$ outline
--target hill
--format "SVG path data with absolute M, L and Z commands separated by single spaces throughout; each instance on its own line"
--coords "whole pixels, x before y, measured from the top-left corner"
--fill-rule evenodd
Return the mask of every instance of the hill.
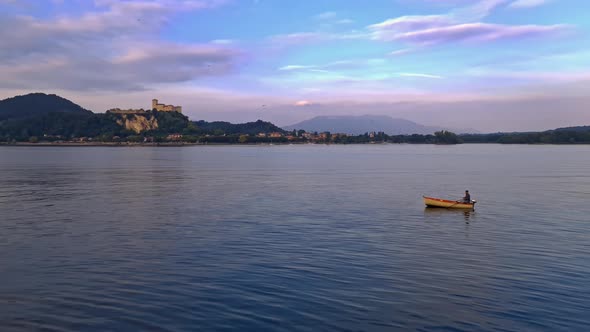
M 282 129 L 269 122 L 259 120 L 255 122 L 251 122 L 240 124 L 234 124 L 227 122 L 217 121 L 211 122 L 199 121 L 193 122 L 196 127 L 206 132 L 216 132 L 229 135 L 236 134 L 242 134 L 255 135 L 259 133 L 281 132 L 281 133 L 285 132 Z
M 590 126 L 577 126 L 573 127 L 568 127 L 558 128 L 551 131 L 560 131 L 565 132 L 563 131 L 572 132 L 590 132 Z
M 224 135 L 257 135 L 258 133 L 283 132 L 282 129 L 269 122 L 259 121 L 240 124 L 234 124 L 227 122 L 219 122 L 191 121 L 182 113 L 149 111 L 140 113 L 125 114 L 109 113 L 94 113 L 85 109 L 69 100 L 56 95 L 50 95 L 42 93 L 32 93 L 26 95 L 13 97 L 0 101 L 0 140 L 7 141 L 26 141 L 32 137 L 37 138 L 73 139 L 82 137 L 106 139 L 108 137 L 149 136 L 164 137 L 170 134 L 180 134 L 196 136 Z
M 91 114 L 93 113 L 68 100 L 59 96 L 52 94 L 50 95 L 42 93 L 32 93 L 25 95 L 12 97 L 0 101 L 0 121 L 11 119 L 19 119 L 45 115 L 52 113 L 66 113 L 87 114 Z
M 226 137 L 233 136 L 228 141 L 237 141 L 238 137 L 243 134 L 255 136 L 259 133 L 284 132 L 282 129 L 269 122 L 259 121 L 240 124 L 234 124 L 227 122 L 220 122 L 190 121 L 188 117 L 180 113 L 150 111 L 126 114 L 108 113 L 93 113 L 62 97 L 40 93 L 35 93 L 11 98 L 0 101 L 0 141 L 10 142 L 15 141 L 39 141 L 88 139 L 106 141 L 117 139 L 122 140 L 131 139 L 136 141 L 148 137 L 159 141 L 165 140 L 168 135 L 177 134 L 186 136 L 193 140 L 203 137 L 218 136 Z
M 309 132 L 320 132 L 343 133 L 358 135 L 368 132 L 382 132 L 391 135 L 428 134 L 432 134 L 436 131 L 447 129 L 439 127 L 425 126 L 408 120 L 379 115 L 365 115 L 361 116 L 318 116 L 308 120 L 292 125 L 284 127 L 285 130 L 302 129 Z
M 522 132 L 502 133 L 480 134 L 472 134 L 460 135 L 461 139 L 467 143 L 491 143 L 514 144 L 590 144 L 590 126 L 578 126 L 576 127 L 570 127 L 560 128 L 539 132 Z

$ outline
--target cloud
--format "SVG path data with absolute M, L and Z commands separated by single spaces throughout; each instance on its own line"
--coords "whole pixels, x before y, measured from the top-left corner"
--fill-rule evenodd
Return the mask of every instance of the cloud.
M 468 41 L 490 41 L 504 39 L 527 38 L 548 35 L 563 31 L 569 27 L 565 25 L 552 25 L 548 26 L 538 25 L 526 25 L 514 26 L 497 24 L 477 23 L 467 23 L 414 31 L 395 34 L 387 37 L 391 40 L 399 40 L 422 44 L 433 44 L 449 42 Z
M 535 82 L 545 82 L 549 83 L 564 82 L 590 81 L 590 70 L 546 71 L 536 71 L 532 70 L 526 71 L 506 70 L 495 68 L 475 68 L 470 70 L 466 71 L 467 75 L 489 79 L 511 80 L 512 81 L 517 80 Z
M 216 40 L 212 40 L 211 43 L 216 44 L 226 45 L 235 43 L 236 41 L 229 39 L 214 39 Z
M 325 28 L 334 27 L 332 26 L 338 25 L 342 25 L 354 23 L 354 21 L 348 18 L 339 18 L 337 13 L 332 11 L 328 11 L 314 16 L 313 18 L 316 20 L 321 22 L 321 26 Z
M 427 74 L 421 73 L 399 73 L 399 76 L 406 77 L 428 78 L 435 79 L 443 79 L 443 77 L 438 75 Z
M 545 4 L 549 1 L 545 0 L 516 0 L 509 5 L 510 8 L 530 8 L 540 6 Z
M 98 7 L 121 8 L 126 8 L 155 7 L 162 8 L 162 12 L 192 10 L 212 8 L 218 7 L 227 3 L 230 0 L 184 0 L 180 1 L 176 0 L 94 0 L 94 4 Z
M 301 101 L 297 101 L 294 105 L 296 106 L 303 107 L 315 105 L 315 104 L 310 101 L 306 100 L 299 100 Z
M 177 10 L 200 10 L 222 3 L 218 1 L 193 1 L 173 2 L 165 0 L 151 1 L 122 1 L 96 0 L 95 6 L 101 9 L 87 12 L 76 17 L 62 16 L 46 19 L 39 19 L 29 16 L 0 17 L 0 25 L 5 26 L 19 26 L 17 30 L 0 29 L 0 38 L 4 46 L 0 49 L 0 74 L 3 78 L 0 87 L 61 88 L 75 90 L 145 90 L 152 84 L 189 81 L 202 77 L 224 75 L 232 71 L 241 55 L 239 51 L 222 44 L 180 44 L 161 42 L 157 36 L 160 27 L 171 19 Z
M 401 49 L 395 50 L 389 53 L 389 55 L 394 56 L 399 56 L 407 54 L 412 52 L 415 50 L 408 48 L 403 48 L 405 49 Z
M 333 19 L 337 17 L 337 15 L 335 12 L 329 11 L 330 12 L 325 12 L 314 16 L 315 19 L 322 20 L 329 20 Z
M 338 18 L 338 15 L 334 12 L 325 12 L 312 17 L 319 22 L 319 27 L 316 31 L 300 32 L 268 36 L 267 41 L 275 47 L 285 47 L 303 45 L 329 41 L 359 39 L 366 39 L 369 35 L 363 31 L 349 31 L 340 33 L 334 32 L 327 32 L 344 25 L 354 23 L 353 20 L 346 18 Z
M 318 42 L 330 39 L 330 34 L 328 34 L 317 32 L 300 32 L 296 33 L 277 35 L 269 37 L 269 41 L 273 44 L 281 46 L 297 45 Z
M 280 71 L 290 71 L 308 69 L 312 69 L 317 68 L 317 66 L 313 66 L 295 65 L 288 65 L 279 68 Z
M 0 83 L 0 87 L 7 88 L 31 85 L 37 88 L 60 88 L 72 90 L 101 90 L 105 91 L 126 90 L 142 90 L 153 84 L 185 82 L 203 77 L 224 75 L 230 73 L 234 68 L 234 60 L 237 55 L 231 50 L 204 45 L 159 44 L 158 46 L 144 45 L 135 45 L 133 49 L 120 56 L 113 58 L 83 57 L 60 57 L 48 58 L 35 63 L 26 63 L 22 65 L 1 65 L 0 70 L 4 78 Z
M 359 59 L 343 60 L 335 61 L 323 64 L 307 65 L 288 65 L 278 68 L 279 71 L 292 72 L 307 71 L 328 73 L 332 70 L 353 69 L 366 69 L 370 67 L 375 67 L 380 66 L 386 63 L 388 61 L 386 59 L 378 58 L 373 58 L 369 59 Z
M 490 15 L 494 10 L 503 5 L 507 3 L 510 0 L 480 0 L 469 6 L 460 8 L 448 14 L 458 21 L 477 21 L 482 19 Z
M 368 29 L 372 32 L 372 39 L 384 41 L 404 41 L 424 45 L 462 41 L 489 41 L 550 35 L 569 28 L 565 25 L 511 25 L 484 23 L 479 21 L 487 16 L 495 9 L 507 3 L 509 0 L 481 0 L 472 5 L 455 10 L 446 14 L 434 15 L 421 15 L 403 16 L 387 20 L 377 24 L 369 25 Z M 517 0 L 517 2 L 530 3 L 542 0 Z
M 369 35 L 365 32 L 351 31 L 344 33 L 309 32 L 300 32 L 288 34 L 275 35 L 267 38 L 267 40 L 272 46 L 279 47 L 298 46 L 296 45 L 310 44 L 329 41 L 363 39 L 367 39 Z
M 0 17 L 0 25 L 5 26 L 19 26 L 18 30 L 0 29 L 0 38 L 4 46 L 0 49 L 0 60 L 5 60 L 12 55 L 18 58 L 33 53 L 42 53 L 46 55 L 56 51 L 60 53 L 96 42 L 103 43 L 102 47 L 111 48 L 108 44 L 118 40 L 135 40 L 143 38 L 154 38 L 150 35 L 154 33 L 164 24 L 169 21 L 172 15 L 178 11 L 205 9 L 221 2 L 219 1 L 190 1 L 174 2 L 165 0 L 151 1 L 124 1 L 98 0 L 94 3 L 100 10 L 90 11 L 76 17 L 64 16 L 43 20 L 28 16 Z
M 421 30 L 430 28 L 448 26 L 454 22 L 448 17 L 444 15 L 427 15 L 425 16 L 404 16 L 392 19 L 389 19 L 383 22 L 369 26 L 368 28 L 374 31 L 373 36 L 374 39 L 385 40 L 390 40 L 398 34 L 404 32 Z

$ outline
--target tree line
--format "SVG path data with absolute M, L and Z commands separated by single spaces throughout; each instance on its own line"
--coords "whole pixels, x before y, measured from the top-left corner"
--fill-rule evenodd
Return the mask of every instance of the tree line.
M 181 113 L 150 111 L 146 116 L 154 117 L 158 123 L 158 129 L 136 133 L 121 126 L 117 121 L 134 115 L 83 112 L 73 113 L 55 112 L 33 117 L 9 119 L 0 122 L 0 142 L 26 142 L 74 140 L 80 138 L 86 138 L 96 141 L 107 142 L 116 141 L 143 142 L 147 140 L 155 142 L 170 141 L 169 134 L 179 134 L 174 140 L 187 142 L 243 144 L 254 143 L 302 143 L 306 142 L 340 144 L 393 143 L 428 144 L 494 143 L 507 144 L 569 144 L 590 143 L 590 126 L 564 128 L 541 132 L 476 134 L 464 134 L 458 135 L 449 131 L 438 131 L 433 134 L 391 135 L 381 132 L 356 135 L 344 135 L 328 133 L 318 134 L 311 139 L 304 137 L 305 130 L 295 130 L 287 132 L 269 122 L 260 121 L 238 124 L 222 122 L 191 121 Z M 258 133 L 281 133 L 283 137 L 266 137 Z

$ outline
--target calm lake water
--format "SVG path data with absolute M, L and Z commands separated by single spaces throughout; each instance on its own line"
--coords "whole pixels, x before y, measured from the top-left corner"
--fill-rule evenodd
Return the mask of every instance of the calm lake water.
M 582 331 L 590 328 L 590 146 L 412 145 L 302 146 L 233 146 L 169 148 L 37 147 L 0 147 L 0 331 L 194 331 L 199 330 L 282 331 Z M 425 209 L 421 200 L 423 194 L 457 199 L 467 188 L 478 203 L 474 212 Z

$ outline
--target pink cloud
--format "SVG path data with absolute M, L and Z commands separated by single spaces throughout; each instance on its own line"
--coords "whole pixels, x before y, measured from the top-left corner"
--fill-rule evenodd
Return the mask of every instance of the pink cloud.
M 497 8 L 511 2 L 507 0 L 479 0 L 468 6 L 462 7 L 445 14 L 435 15 L 417 15 L 403 16 L 387 20 L 377 24 L 369 25 L 368 29 L 372 31 L 372 38 L 376 40 L 389 41 L 399 40 L 424 45 L 462 41 L 487 41 L 517 38 L 524 38 L 549 35 L 568 29 L 568 25 L 514 25 L 494 24 L 479 22 Z M 535 6 L 546 2 L 546 0 L 516 0 L 509 6 L 516 7 Z
M 316 105 L 312 102 L 307 100 L 302 100 L 298 101 L 293 105 L 301 107 Z
M 547 26 L 539 25 L 527 25 L 513 26 L 497 24 L 477 23 L 467 23 L 414 31 L 394 34 L 387 38 L 394 40 L 400 40 L 422 44 L 434 44 L 447 42 L 468 41 L 488 41 L 504 39 L 526 38 L 542 36 L 559 32 L 565 30 L 569 26 L 563 25 L 551 25 Z
M 16 30 L 0 29 L 0 39 L 3 45 L 0 49 L 0 74 L 4 79 L 0 84 L 0 88 L 27 86 L 39 89 L 50 87 L 77 90 L 142 90 L 153 84 L 181 82 L 186 82 L 203 77 L 225 75 L 232 72 L 241 54 L 238 50 L 227 45 L 190 43 L 184 44 L 163 42 L 156 34 L 164 22 L 171 19 L 178 10 L 196 10 L 218 5 L 221 1 L 187 1 L 179 2 L 167 0 L 145 1 L 122 1 L 100 0 L 95 2 L 96 9 L 84 13 L 79 16 L 59 16 L 47 18 L 37 18 L 29 16 L 0 17 L 0 23 L 4 26 L 19 26 Z
M 399 33 L 419 30 L 450 25 L 454 22 L 447 16 L 443 15 L 428 15 L 426 16 L 404 16 L 393 19 L 389 19 L 383 22 L 369 26 L 369 29 L 373 30 L 373 39 L 389 40 L 394 39 L 393 37 Z

